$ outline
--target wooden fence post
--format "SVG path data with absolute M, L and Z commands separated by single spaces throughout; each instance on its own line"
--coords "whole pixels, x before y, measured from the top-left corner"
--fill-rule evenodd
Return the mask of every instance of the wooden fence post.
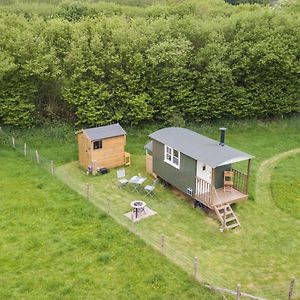
M 89 183 L 86 183 L 86 199 L 89 200 L 90 194 L 90 188 Z
M 37 163 L 39 164 L 40 163 L 40 159 L 39 155 L 38 150 L 35 151 L 36 159 Z
M 27 146 L 25 142 L 24 144 L 24 156 L 28 155 L 27 154 Z
M 54 175 L 54 163 L 52 159 L 51 162 L 51 174 Z
M 107 201 L 107 213 L 110 214 L 111 210 L 111 201 L 109 198 Z
M 12 145 L 14 149 L 15 147 L 15 139 L 16 138 L 12 137 Z
M 292 277 L 290 283 L 288 296 L 288 300 L 291 300 L 293 295 L 293 291 L 295 282 L 295 277 Z
M 165 242 L 165 237 L 162 233 L 160 241 L 161 254 L 164 254 Z
M 240 284 L 237 284 L 237 289 L 236 300 L 240 300 L 241 299 L 241 295 Z
M 194 276 L 197 280 L 198 272 L 198 258 L 196 257 L 194 257 Z

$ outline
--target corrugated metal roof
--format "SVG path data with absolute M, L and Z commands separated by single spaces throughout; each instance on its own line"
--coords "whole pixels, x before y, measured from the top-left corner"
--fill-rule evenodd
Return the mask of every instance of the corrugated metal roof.
M 112 137 L 126 135 L 126 134 L 125 130 L 121 127 L 119 123 L 115 124 L 105 126 L 97 127 L 93 128 L 83 129 L 83 132 L 88 136 L 91 141 L 99 140 Z
M 145 145 L 144 148 L 145 149 L 151 152 L 153 151 L 153 142 L 151 141 Z
M 225 144 L 224 146 L 220 146 L 218 141 L 214 140 L 190 130 L 185 128 L 173 127 L 161 129 L 149 135 L 150 138 L 157 141 L 167 145 L 175 149 L 192 158 L 210 166 L 214 168 L 223 165 L 245 160 L 254 157 L 246 153 L 233 148 Z

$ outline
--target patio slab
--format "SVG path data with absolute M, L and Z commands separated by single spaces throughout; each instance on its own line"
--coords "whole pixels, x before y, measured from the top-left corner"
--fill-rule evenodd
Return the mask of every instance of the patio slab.
M 136 217 L 135 213 L 133 213 L 133 211 L 128 212 L 123 215 L 128 218 L 134 222 L 137 222 L 143 219 L 147 218 L 156 214 L 158 214 L 155 211 L 146 206 L 142 212 L 139 212 L 137 218 Z

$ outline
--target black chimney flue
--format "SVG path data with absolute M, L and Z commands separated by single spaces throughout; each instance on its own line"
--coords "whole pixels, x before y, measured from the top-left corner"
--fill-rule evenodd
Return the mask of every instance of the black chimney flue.
M 225 134 L 226 128 L 222 127 L 223 128 L 219 128 L 220 132 L 220 141 L 219 145 L 224 146 L 225 138 Z

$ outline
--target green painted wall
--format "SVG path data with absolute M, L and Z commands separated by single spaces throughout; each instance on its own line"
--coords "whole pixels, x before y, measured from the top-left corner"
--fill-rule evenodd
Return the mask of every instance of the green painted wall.
M 153 150 L 152 154 L 153 158 L 153 172 L 166 181 L 178 189 L 185 193 L 186 193 L 187 188 L 192 188 L 195 193 L 195 182 L 197 162 L 193 159 L 181 153 L 180 156 L 180 169 L 178 169 L 165 162 L 164 161 L 164 146 L 163 144 L 153 140 Z
M 226 165 L 222 166 L 216 168 L 215 171 L 215 188 L 217 189 L 223 187 L 224 179 L 224 171 L 230 171 L 231 169 L 231 164 Z

